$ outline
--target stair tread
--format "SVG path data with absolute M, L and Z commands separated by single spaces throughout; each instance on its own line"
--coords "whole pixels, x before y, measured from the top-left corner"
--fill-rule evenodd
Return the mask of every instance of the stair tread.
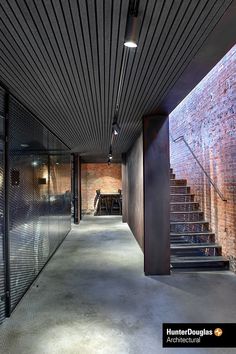
M 180 263 L 185 262 L 183 261 L 195 263 L 196 261 L 200 263 L 209 262 L 219 262 L 225 261 L 223 262 L 228 262 L 228 259 L 223 256 L 192 256 L 184 257 L 174 256 L 175 255 L 171 256 L 171 262 Z
M 209 222 L 202 220 L 204 221 L 171 221 L 170 224 L 205 224 L 209 223 Z
M 179 204 L 177 205 L 181 204 L 179 205 L 186 204 L 200 204 L 198 202 L 194 202 L 190 201 L 192 202 L 170 202 L 170 204 Z M 173 194 L 171 195 L 175 195 L 177 194 Z M 184 194 L 179 194 L 182 195 Z
M 199 244 L 193 243 L 186 243 L 182 244 L 174 244 L 173 247 L 171 243 L 171 249 L 184 249 L 191 248 L 189 249 L 200 248 L 214 248 L 218 247 L 219 249 L 220 245 L 219 244 L 213 243 L 212 244 L 206 243 L 197 243 Z
M 195 196 L 192 192 L 191 188 L 188 184 L 188 180 L 184 178 L 177 178 L 172 168 L 171 170 L 170 182 L 171 192 L 170 196 L 171 198 L 170 204 L 171 208 L 170 215 L 170 223 L 171 229 L 187 229 L 187 232 L 182 230 L 179 233 L 178 231 L 170 232 L 170 248 L 172 253 L 171 258 L 171 267 L 177 269 L 195 269 L 199 270 L 214 269 L 229 269 L 229 263 L 228 259 L 220 255 L 221 246 L 217 243 L 215 243 L 215 233 L 209 230 L 209 222 L 204 219 L 204 213 L 200 208 L 199 202 L 195 200 Z M 206 231 L 191 231 L 192 227 L 200 230 L 206 228 Z M 193 219 L 194 221 L 186 221 L 186 219 Z M 198 243 L 192 242 L 196 240 L 201 242 Z M 207 253 L 200 251 L 206 249 Z M 212 253 L 216 255 L 207 255 Z M 196 220 L 194 219 L 202 219 L 204 220 Z M 184 219 L 183 222 L 179 220 Z
M 210 231 L 200 232 L 192 231 L 194 232 L 182 232 L 178 233 L 174 232 L 170 233 L 170 236 L 178 236 L 193 235 L 199 236 L 200 235 L 213 235 L 214 233 Z
M 179 213 L 177 214 L 181 213 L 183 214 L 190 213 L 203 213 L 203 212 L 199 210 L 194 210 L 196 211 L 189 210 L 191 211 L 172 211 L 169 213 L 174 214 Z
M 194 196 L 194 194 L 186 193 L 187 194 L 179 193 L 171 193 L 170 196 Z M 179 187 L 183 187 L 183 186 L 177 186 Z M 184 188 L 185 187 L 187 186 L 184 186 Z M 173 187 L 172 185 L 171 187 Z
M 173 185 L 169 187 L 173 187 L 176 188 L 174 187 L 179 188 L 184 188 L 182 187 L 186 188 L 190 188 L 190 186 L 184 185 Z
M 170 178 L 170 181 L 188 181 L 186 179 L 182 179 Z

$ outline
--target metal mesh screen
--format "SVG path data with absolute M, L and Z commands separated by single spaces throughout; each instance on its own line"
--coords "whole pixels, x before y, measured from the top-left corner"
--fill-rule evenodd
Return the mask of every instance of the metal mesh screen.
M 50 207 L 57 223 L 56 226 L 58 231 L 57 236 L 57 242 L 61 242 L 67 232 L 71 222 L 71 213 L 70 211 L 71 207 L 70 172 L 71 171 L 70 164 L 70 156 L 55 155 L 50 157 Z
M 10 273 L 11 295 L 11 309 L 13 309 L 31 284 L 41 269 L 66 235 L 70 229 L 70 155 L 61 142 L 56 138 L 44 127 L 21 105 L 11 98 L 10 102 L 9 125 L 10 171 L 9 200 L 9 214 L 10 228 L 9 232 L 10 244 Z M 65 177 L 64 182 L 59 181 L 61 177 Z M 68 186 L 65 191 L 64 185 Z
M 4 261 L 3 242 L 4 232 L 4 139 L 3 141 L 4 133 L 4 116 L 3 118 L 4 110 L 4 91 L 0 89 L 0 323 L 1 323 L 5 316 L 5 303 L 4 299 L 5 291 L 5 282 Z

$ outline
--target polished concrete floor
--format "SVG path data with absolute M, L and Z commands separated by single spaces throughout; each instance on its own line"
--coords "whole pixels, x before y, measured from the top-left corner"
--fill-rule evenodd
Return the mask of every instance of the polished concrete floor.
M 7 354 L 145 354 L 168 353 L 235 353 L 235 349 L 162 349 L 162 322 L 236 322 L 236 276 L 230 272 L 175 274 L 168 276 L 147 277 L 143 276 L 143 255 L 127 226 L 121 223 L 120 217 L 87 217 L 80 225 L 75 227 L 55 254 L 16 309 L 11 317 L 0 326 L 0 354 Z

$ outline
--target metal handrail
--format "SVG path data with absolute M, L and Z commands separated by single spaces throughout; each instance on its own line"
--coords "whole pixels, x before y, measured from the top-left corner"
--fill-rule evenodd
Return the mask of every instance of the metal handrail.
M 172 141 L 176 143 L 180 141 L 183 141 L 186 145 L 193 156 L 202 170 L 204 174 L 205 174 L 208 179 L 210 183 L 213 187 L 217 193 L 224 202 L 227 202 L 227 200 L 221 192 L 214 182 L 210 177 L 200 162 L 197 157 L 188 143 L 185 139 L 184 136 L 180 136 L 174 140 L 171 134 L 171 137 Z

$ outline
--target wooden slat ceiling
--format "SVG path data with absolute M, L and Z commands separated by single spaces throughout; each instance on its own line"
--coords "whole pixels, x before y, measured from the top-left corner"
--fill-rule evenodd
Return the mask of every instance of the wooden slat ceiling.
M 139 8 L 140 26 L 138 49 L 126 49 L 123 45 L 129 4 L 127 0 L 0 0 L 0 79 L 9 88 L 11 92 L 33 112 L 72 149 L 91 159 L 98 157 L 105 158 L 108 153 L 123 56 L 128 50 L 128 58 L 121 96 L 118 121 L 122 129 L 115 141 L 113 150 L 117 155 L 128 150 L 140 133 L 142 124 L 142 116 L 156 111 L 181 74 L 195 55 L 233 0 L 197 0 L 140 0 Z

